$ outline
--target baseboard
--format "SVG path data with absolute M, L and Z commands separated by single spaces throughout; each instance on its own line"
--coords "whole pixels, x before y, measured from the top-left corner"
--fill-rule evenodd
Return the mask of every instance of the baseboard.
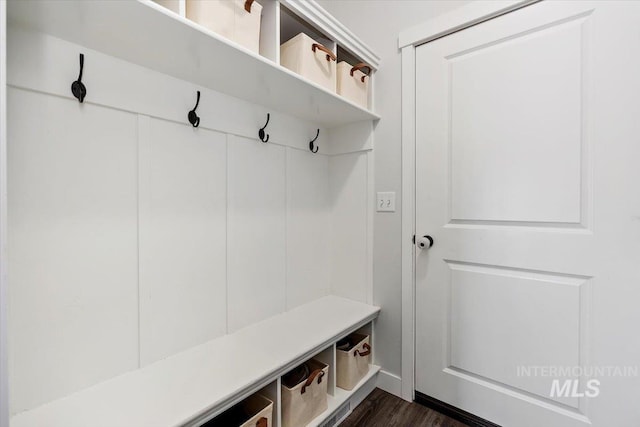
M 402 398 L 402 381 L 400 377 L 385 371 L 381 370 L 378 375 L 377 387 L 385 391 L 394 395 Z
M 435 410 L 436 411 L 451 418 L 461 422 L 471 427 L 500 427 L 499 425 L 491 422 L 441 401 L 426 395 L 415 390 L 415 402 Z

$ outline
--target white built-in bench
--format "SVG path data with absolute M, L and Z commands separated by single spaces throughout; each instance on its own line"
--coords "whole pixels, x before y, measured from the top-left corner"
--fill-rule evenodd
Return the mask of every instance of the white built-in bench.
M 120 376 L 71 395 L 14 416 L 11 421 L 11 427 L 150 427 L 199 425 L 251 394 L 262 389 L 276 401 L 275 419 L 279 419 L 279 376 L 306 360 L 317 355 L 328 361 L 335 360 L 335 342 L 353 331 L 368 327 L 378 314 L 380 308 L 333 296 L 328 296 L 273 317 L 233 333 L 203 344 L 138 370 Z M 334 363 L 329 378 L 329 409 L 311 424 L 319 425 L 332 416 L 355 394 L 366 385 L 368 390 L 373 387 L 379 367 L 371 366 L 369 373 L 353 391 L 346 391 L 335 387 Z

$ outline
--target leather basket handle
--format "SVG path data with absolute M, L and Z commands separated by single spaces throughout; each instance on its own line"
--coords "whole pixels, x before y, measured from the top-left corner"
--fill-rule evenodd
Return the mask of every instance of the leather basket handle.
M 317 383 L 320 384 L 322 381 L 322 379 L 325 374 L 323 370 L 322 369 L 318 369 L 314 371 L 313 371 L 301 389 L 301 394 L 303 394 L 306 392 L 306 388 L 311 385 L 316 377 L 318 377 Z
M 334 62 L 337 59 L 335 54 L 324 46 L 320 44 L 316 43 L 315 42 L 312 46 L 312 50 L 315 54 L 316 50 L 316 49 L 320 49 L 322 51 L 326 53 L 326 60 L 329 61 L 333 60 Z
M 254 0 L 246 0 L 244 4 L 244 9 L 249 13 L 251 13 L 251 7 Z
M 364 83 L 365 81 L 365 77 L 367 77 L 371 72 L 371 67 L 367 64 L 363 62 L 361 62 L 352 67 L 350 71 L 350 75 L 353 76 L 355 71 L 357 70 L 361 70 L 365 68 L 367 69 L 367 72 L 362 71 L 365 75 L 364 74 L 361 78 L 361 82 Z
M 369 344 L 365 343 L 364 342 L 363 347 L 365 350 L 366 351 L 360 352 L 357 350 L 355 350 L 354 355 L 354 357 L 359 356 L 363 357 L 371 354 L 371 347 Z
M 256 427 L 268 427 L 268 419 L 264 417 L 263 417 L 259 419 L 256 424 Z

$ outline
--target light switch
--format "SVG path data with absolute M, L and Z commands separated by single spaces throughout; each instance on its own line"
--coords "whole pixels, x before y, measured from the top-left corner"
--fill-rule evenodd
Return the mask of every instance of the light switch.
M 395 192 L 377 192 L 377 212 L 395 212 Z

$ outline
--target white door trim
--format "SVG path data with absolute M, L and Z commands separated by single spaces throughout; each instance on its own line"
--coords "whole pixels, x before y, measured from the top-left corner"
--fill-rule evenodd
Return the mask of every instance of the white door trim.
M 0 427 L 9 427 L 8 390 L 8 354 L 7 343 L 8 339 L 7 314 L 8 304 L 7 299 L 8 295 L 7 284 L 7 234 L 7 146 L 6 142 L 7 134 L 6 87 L 6 40 L 7 32 L 6 27 L 7 19 L 6 15 L 7 2 L 0 2 Z
M 399 49 L 409 46 L 414 46 L 425 43 L 480 23 L 523 7 L 542 0 L 487 0 L 483 1 L 476 1 L 430 20 L 407 29 L 401 32 L 399 36 Z
M 402 48 L 401 56 L 402 70 L 401 74 L 402 116 L 402 207 L 401 231 L 402 235 L 401 253 L 402 271 L 402 354 L 401 363 L 402 385 L 402 398 L 409 401 L 414 401 L 415 381 L 415 284 L 414 251 L 413 237 L 415 233 L 415 100 L 415 45 Z
M 477 1 L 436 18 L 401 32 L 399 36 L 399 44 L 402 64 L 401 81 L 402 106 L 401 110 L 402 182 L 402 242 L 401 246 L 402 272 L 402 378 L 401 397 L 408 401 L 413 401 L 415 392 L 415 274 L 413 237 L 415 233 L 415 171 L 416 167 L 415 154 L 416 143 L 415 132 L 415 91 L 416 87 L 415 50 L 418 45 L 428 42 L 540 1 L 541 0 L 501 0 L 497 1 Z

